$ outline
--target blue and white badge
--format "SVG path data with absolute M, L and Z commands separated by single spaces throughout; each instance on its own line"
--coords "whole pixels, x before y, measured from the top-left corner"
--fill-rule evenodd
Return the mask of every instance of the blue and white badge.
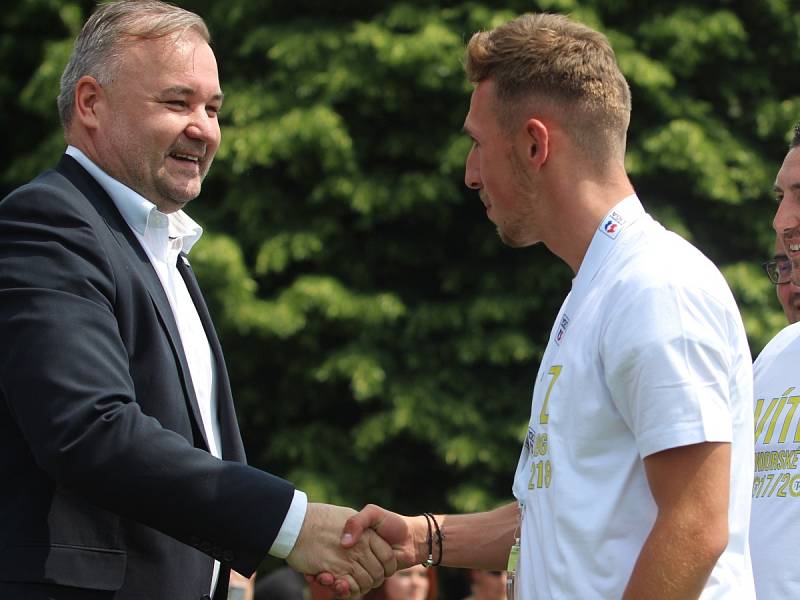
M 612 211 L 610 215 L 601 223 L 601 231 L 607 236 L 612 239 L 616 239 L 617 236 L 625 223 L 625 219 L 616 211 Z
M 559 346 L 566 333 L 570 320 L 568 316 L 564 314 L 559 324 L 559 326 L 555 336 L 555 341 Z

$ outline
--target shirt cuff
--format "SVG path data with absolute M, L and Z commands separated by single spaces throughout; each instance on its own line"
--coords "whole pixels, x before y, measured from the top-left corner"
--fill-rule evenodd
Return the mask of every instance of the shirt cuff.
M 303 524 L 308 504 L 307 496 L 303 491 L 295 490 L 293 499 L 280 530 L 269 551 L 269 555 L 278 558 L 285 559 L 293 549 Z

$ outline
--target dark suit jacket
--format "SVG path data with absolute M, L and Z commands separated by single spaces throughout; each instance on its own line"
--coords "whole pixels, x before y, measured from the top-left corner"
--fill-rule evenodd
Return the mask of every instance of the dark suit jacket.
M 286 515 L 294 490 L 290 483 L 246 465 L 222 351 L 192 271 L 179 260 L 179 267 L 200 315 L 215 357 L 223 461 L 209 455 L 186 360 L 168 300 L 144 251 L 104 190 L 77 162 L 65 154 L 56 168 L 10 194 L 0 205 L 0 597 L 4 600 L 84 599 L 145 600 L 199 600 L 209 592 L 213 557 L 223 562 L 220 590 L 225 587 L 229 567 L 249 576 L 266 555 Z

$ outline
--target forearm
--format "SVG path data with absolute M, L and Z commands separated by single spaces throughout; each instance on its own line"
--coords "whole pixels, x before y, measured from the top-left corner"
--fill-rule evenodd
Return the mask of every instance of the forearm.
M 442 544 L 443 551 L 441 565 L 453 567 L 493 570 L 501 570 L 506 568 L 510 549 L 514 542 L 514 536 L 519 524 L 519 510 L 516 501 L 487 512 L 459 515 L 435 515 L 444 537 Z M 423 562 L 428 556 L 428 541 L 427 524 L 424 517 L 414 517 L 413 530 L 418 562 Z M 432 554 L 435 562 L 439 557 L 439 549 L 435 542 L 435 530 L 433 530 L 434 541 Z

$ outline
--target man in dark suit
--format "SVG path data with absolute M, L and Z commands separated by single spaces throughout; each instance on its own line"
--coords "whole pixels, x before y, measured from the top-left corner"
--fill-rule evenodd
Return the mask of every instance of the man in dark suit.
M 154 0 L 105 4 L 85 24 L 64 73 L 58 104 L 68 148 L 58 164 L 0 202 L 0 589 L 2 600 L 178 600 L 225 599 L 230 568 L 249 576 L 269 552 L 306 574 L 327 570 L 349 577 L 355 593 L 377 584 L 394 569 L 391 549 L 375 535 L 354 552 L 341 551 L 338 537 L 351 509 L 312 503 L 288 482 L 246 465 L 222 352 L 209 315 L 186 255 L 203 231 L 181 209 L 198 194 L 221 138 L 217 116 L 223 97 L 206 26 L 197 15 Z

